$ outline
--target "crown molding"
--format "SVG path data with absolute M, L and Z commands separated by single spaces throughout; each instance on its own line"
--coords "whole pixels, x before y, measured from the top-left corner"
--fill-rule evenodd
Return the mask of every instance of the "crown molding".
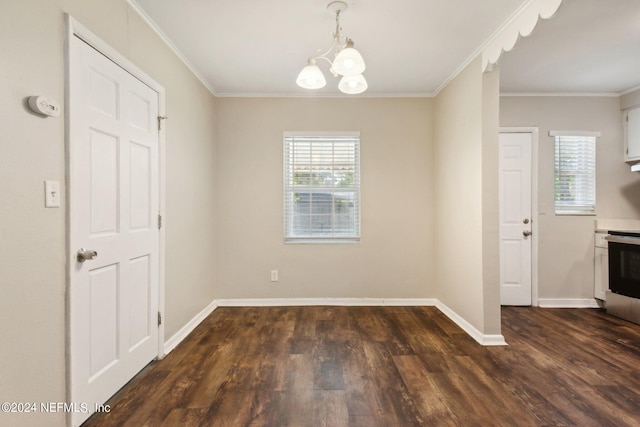
M 151 17 L 139 6 L 135 0 L 126 0 L 130 7 L 139 15 L 169 48 L 184 64 L 192 73 L 207 89 L 213 96 L 218 96 L 214 89 L 204 77 L 200 73 L 196 68 L 182 53 L 173 43 L 167 35 L 163 33 L 163 32 Z
M 503 50 L 501 41 L 504 34 L 514 28 L 519 31 L 521 26 L 531 20 L 531 16 L 535 16 L 535 23 L 527 35 L 530 35 L 538 21 L 538 16 L 542 10 L 547 15 L 549 6 L 542 8 L 540 4 L 554 2 L 562 3 L 562 0 L 529 0 L 518 8 L 499 28 L 495 31 L 470 55 L 467 58 L 451 75 L 440 84 L 433 94 L 436 96 L 446 87 L 466 68 L 480 55 L 483 55 L 482 67 L 482 71 L 489 71 L 491 66 L 487 63 L 485 67 L 485 52 L 492 52 L 500 48 L 498 58 L 491 64 L 496 64 Z M 514 45 L 518 38 L 512 41 Z M 508 50 L 514 49 L 512 45 Z M 556 10 L 560 7 L 559 3 Z M 554 14 L 550 14 L 549 18 Z
M 393 93 L 385 94 L 373 93 L 353 95 L 339 94 L 311 94 L 289 93 L 218 93 L 214 95 L 219 98 L 285 98 L 316 99 L 320 98 L 335 99 L 374 98 L 432 98 L 436 95 L 432 93 Z
M 497 64 L 503 53 L 512 50 L 520 38 L 529 36 L 534 30 L 538 23 L 542 19 L 549 19 L 553 17 L 563 2 L 563 0 L 531 0 L 524 5 L 511 19 L 507 20 L 491 38 L 482 51 L 482 72 L 489 71 L 493 65 Z
M 607 92 L 596 93 L 582 92 L 501 92 L 500 95 L 502 97 L 611 97 L 618 98 L 622 95 L 621 93 Z
M 620 93 L 620 96 L 623 96 L 636 91 L 640 90 L 640 85 L 628 89 Z

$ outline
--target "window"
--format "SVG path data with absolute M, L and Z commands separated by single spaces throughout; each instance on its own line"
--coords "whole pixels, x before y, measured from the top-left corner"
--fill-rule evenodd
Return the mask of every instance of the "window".
M 594 214 L 596 197 L 595 173 L 596 161 L 596 152 L 595 148 L 596 138 L 601 135 L 595 132 L 551 131 L 549 135 L 555 137 L 555 214 Z
M 288 133 L 284 134 L 284 153 L 285 241 L 291 242 L 300 241 L 358 241 L 360 237 L 360 133 L 320 134 Z

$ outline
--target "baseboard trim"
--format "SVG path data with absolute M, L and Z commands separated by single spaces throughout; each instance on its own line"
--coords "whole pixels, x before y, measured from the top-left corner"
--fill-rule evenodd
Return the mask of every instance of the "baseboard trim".
M 218 307 L 217 302 L 214 300 L 202 310 L 198 313 L 194 317 L 169 339 L 165 341 L 164 348 L 164 356 L 168 354 L 179 344 L 210 314 Z
M 381 298 L 264 298 L 262 299 L 222 299 L 214 301 L 220 307 L 248 307 L 303 306 L 435 306 L 438 299 L 413 299 L 391 298 L 387 299 Z
M 451 320 L 459 326 L 465 332 L 483 346 L 503 346 L 507 345 L 503 335 L 499 334 L 484 334 L 468 322 L 445 304 L 439 301 L 437 302 L 436 307 Z
M 539 298 L 538 301 L 538 306 L 542 308 L 600 308 L 600 307 L 595 299 L 561 299 Z
M 501 346 L 508 345 L 502 335 L 483 334 L 472 325 L 445 304 L 437 299 L 428 298 L 418 299 L 391 298 L 387 299 L 383 298 L 265 298 L 263 299 L 221 299 L 213 301 L 195 316 L 176 333 L 164 343 L 164 355 L 168 354 L 181 342 L 210 314 L 218 307 L 258 307 L 281 306 L 434 306 L 482 346 Z M 590 300 L 540 300 L 540 302 L 561 301 L 585 302 Z M 552 307 L 559 307 L 557 304 Z

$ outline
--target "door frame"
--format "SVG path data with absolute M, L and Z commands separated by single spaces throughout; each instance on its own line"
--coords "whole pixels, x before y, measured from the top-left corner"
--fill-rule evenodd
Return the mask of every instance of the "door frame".
M 149 87 L 158 94 L 158 116 L 165 116 L 165 89 L 153 79 L 67 13 L 65 15 L 66 32 L 65 37 L 65 155 L 66 219 L 66 225 L 65 229 L 67 258 L 66 263 L 66 306 L 65 310 L 66 332 L 66 394 L 68 402 L 74 402 L 72 394 L 72 371 L 73 367 L 71 356 L 70 282 L 74 248 L 70 248 L 70 232 L 71 228 L 70 219 L 70 139 L 71 131 L 70 102 L 71 87 L 70 76 L 70 66 L 74 53 L 71 47 L 71 40 L 75 37 L 79 38 Z M 165 131 L 163 126 L 158 135 L 158 169 L 159 199 L 158 214 L 164 216 L 166 199 L 165 195 L 166 183 L 166 160 Z M 164 318 L 165 308 L 165 227 L 161 226 L 159 232 L 159 252 L 158 309 Z M 162 358 L 165 354 L 164 336 L 166 323 L 162 321 L 158 328 L 158 342 L 157 357 Z M 72 423 L 70 412 L 67 419 L 68 425 Z
M 539 306 L 538 289 L 538 237 L 539 229 L 538 200 L 538 163 L 539 129 L 536 127 L 499 127 L 499 133 L 526 133 L 531 135 L 531 224 L 532 228 L 531 243 L 531 296 L 532 306 Z

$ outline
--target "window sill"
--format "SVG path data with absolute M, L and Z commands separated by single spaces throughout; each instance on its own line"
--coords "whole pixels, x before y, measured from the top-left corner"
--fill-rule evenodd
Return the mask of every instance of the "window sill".
M 557 216 L 595 216 L 598 214 L 595 212 L 590 212 L 570 211 L 556 211 L 555 214 Z
M 285 244 L 356 244 L 360 242 L 360 238 L 286 238 L 284 241 Z

